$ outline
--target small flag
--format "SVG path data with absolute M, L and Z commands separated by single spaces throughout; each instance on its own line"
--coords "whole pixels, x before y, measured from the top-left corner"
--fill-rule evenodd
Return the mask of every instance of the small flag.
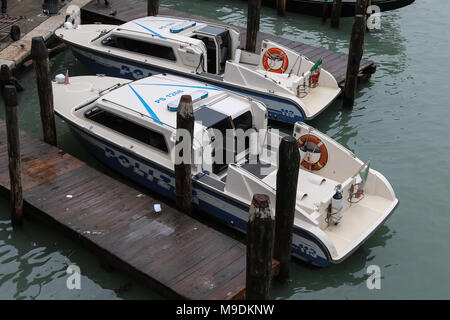
M 68 70 L 66 70 L 65 79 L 64 83 L 67 84 L 69 84 L 69 75 Z
M 312 72 L 316 70 L 321 65 L 323 61 L 322 56 L 312 67 L 310 70 Z
M 370 160 L 367 164 L 366 169 L 360 172 L 360 176 L 364 184 L 366 182 L 368 177 L 370 165 Z

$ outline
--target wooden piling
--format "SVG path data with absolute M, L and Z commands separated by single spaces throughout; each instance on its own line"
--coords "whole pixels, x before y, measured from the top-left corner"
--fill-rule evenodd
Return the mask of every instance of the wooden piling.
M 57 142 L 56 135 L 56 129 L 54 115 L 54 106 L 52 86 L 52 81 L 50 71 L 48 53 L 43 37 L 34 37 L 32 40 L 31 54 L 36 74 L 37 85 L 39 98 L 41 119 L 43 130 L 44 141 L 52 145 L 56 146 Z
M 3 91 L 5 86 L 10 84 L 10 77 L 12 76 L 11 72 L 9 68 L 6 64 L 3 64 L 0 68 L 0 88 L 3 96 L 4 91 Z
M 183 137 L 178 129 L 186 130 L 189 134 L 190 142 L 189 146 L 190 150 L 189 151 L 191 156 L 187 164 L 183 159 L 183 153 L 185 150 L 176 148 L 175 180 L 176 190 L 176 208 L 181 211 L 187 214 L 191 214 L 192 208 L 192 179 L 191 175 L 192 153 L 193 134 L 194 126 L 194 119 L 192 99 L 190 95 L 183 95 L 180 100 L 177 112 L 177 132 L 176 141 L 179 146 L 182 141 L 184 146 L 186 146 L 186 142 L 179 138 Z
M 247 256 L 246 279 L 246 300 L 268 300 L 269 294 L 272 265 L 272 257 L 274 238 L 274 227 L 275 221 L 270 206 L 269 196 L 264 194 L 254 194 L 249 212 L 249 219 L 247 225 Z
M 290 274 L 291 250 L 293 229 L 295 210 L 297 192 L 297 188 L 300 160 L 300 156 L 296 139 L 290 135 L 282 138 L 279 148 L 279 160 L 276 184 L 276 199 L 275 230 L 274 258 L 280 262 L 280 271 L 278 279 L 283 281 L 289 278 Z
M 367 13 L 367 9 L 369 5 L 369 1 L 371 0 L 357 0 L 355 4 L 355 14 L 359 14 L 366 15 Z
M 286 12 L 286 0 L 277 0 L 277 14 L 280 16 L 284 16 Z
M 247 27 L 246 46 L 246 50 L 252 52 L 256 52 L 256 46 L 257 36 L 259 28 L 260 19 L 261 5 L 261 0 L 248 0 L 248 10 Z
M 11 70 L 9 68 L 6 64 L 3 64 L 0 69 L 0 91 L 3 96 L 3 90 L 6 85 L 11 85 L 15 86 L 16 90 L 20 92 L 24 90 L 23 88 L 18 81 L 12 74 Z
M 328 0 L 323 0 L 322 15 L 322 22 L 326 22 L 326 21 L 328 17 L 328 11 L 329 5 Z
M 150 16 L 156 16 L 158 15 L 159 7 L 159 0 L 148 0 L 147 11 L 147 15 Z
M 354 21 L 351 38 L 349 52 L 346 76 L 345 85 L 343 95 L 343 106 L 349 108 L 353 107 L 356 93 L 357 85 L 357 78 L 359 70 L 361 60 L 363 52 L 364 37 L 365 27 L 365 20 L 363 15 L 357 14 Z
M 4 89 L 5 106 L 6 112 L 5 111 L 7 132 L 8 156 L 9 166 L 11 205 L 11 218 L 13 227 L 21 225 L 23 216 L 23 195 L 21 179 L 21 169 L 20 146 L 19 132 L 18 113 L 18 106 L 16 88 L 11 85 L 6 85 Z
M 342 0 L 333 0 L 331 15 L 331 27 L 334 28 L 338 28 L 340 23 L 341 12 L 342 4 Z
M 13 41 L 18 41 L 20 39 L 21 33 L 20 27 L 16 25 L 13 25 L 10 30 L 10 36 Z

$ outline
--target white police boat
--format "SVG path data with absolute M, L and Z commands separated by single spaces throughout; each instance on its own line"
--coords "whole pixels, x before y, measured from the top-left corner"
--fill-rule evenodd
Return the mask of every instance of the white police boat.
M 159 16 L 136 19 L 119 26 L 94 24 L 73 27 L 70 23 L 66 23 L 64 28 L 58 29 L 55 33 L 60 39 L 70 46 L 75 56 L 97 74 L 137 79 L 160 73 L 169 73 L 185 76 L 250 96 L 263 102 L 269 109 L 268 116 L 276 120 L 293 123 L 314 118 L 335 100 L 340 93 L 340 88 L 332 75 L 320 67 L 321 59 L 314 63 L 299 53 L 268 40 L 262 41 L 260 53 L 252 53 L 240 49 L 240 32 L 234 28 L 195 21 L 182 20 L 170 17 Z
M 144 186 L 171 199 L 175 199 L 175 181 L 174 172 L 176 133 L 176 111 L 181 95 L 192 96 L 195 121 L 193 143 L 193 197 L 194 207 L 245 233 L 249 208 L 253 193 L 268 193 L 273 207 L 275 202 L 278 148 L 283 135 L 267 127 L 267 110 L 261 102 L 215 87 L 179 76 L 159 74 L 133 82 L 125 79 L 102 76 L 83 76 L 66 79 L 61 74 L 53 85 L 56 113 L 67 122 L 92 154 L 107 165 Z M 301 163 L 299 172 L 292 252 L 294 256 L 318 266 L 325 266 L 342 261 L 369 238 L 384 222 L 397 206 L 398 201 L 391 186 L 384 176 L 361 161 L 351 152 L 327 136 L 299 121 L 294 127 L 293 134 L 297 140 L 301 155 Z

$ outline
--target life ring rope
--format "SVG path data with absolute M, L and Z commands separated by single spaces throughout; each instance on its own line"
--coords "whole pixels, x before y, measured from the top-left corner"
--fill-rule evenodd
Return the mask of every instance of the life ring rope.
M 299 149 L 307 143 L 310 142 L 315 144 L 319 149 L 321 156 L 320 154 L 320 159 L 316 162 L 315 163 L 311 163 L 305 160 L 302 160 L 301 165 L 305 168 L 309 170 L 316 171 L 322 169 L 326 164 L 328 160 L 328 151 L 325 145 L 318 137 L 313 135 L 308 134 L 302 136 L 297 140 L 297 144 Z
M 266 70 L 270 72 L 279 73 L 283 73 L 287 70 L 289 63 L 288 57 L 284 51 L 278 48 L 269 48 L 264 54 L 262 58 L 262 62 L 265 69 Z M 272 67 L 271 62 L 270 64 L 269 60 L 273 61 L 277 59 L 281 59 L 282 63 L 280 67 L 276 69 Z

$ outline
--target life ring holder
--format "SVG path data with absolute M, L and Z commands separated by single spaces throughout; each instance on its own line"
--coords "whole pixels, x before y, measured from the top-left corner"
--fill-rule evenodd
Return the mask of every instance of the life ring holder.
M 299 149 L 303 146 L 308 142 L 311 142 L 315 144 L 319 149 L 321 155 L 318 161 L 314 163 L 310 163 L 305 160 L 302 160 L 301 165 L 305 168 L 309 170 L 316 171 L 322 169 L 326 164 L 328 160 L 328 153 L 327 149 L 325 145 L 318 137 L 313 135 L 308 134 L 302 136 L 297 140 L 297 144 Z
M 289 62 L 288 58 L 285 52 L 282 50 L 278 48 L 269 48 L 264 54 L 262 60 L 263 66 L 267 71 L 277 73 L 283 73 L 287 70 Z M 283 62 L 279 69 L 275 69 L 271 68 L 268 62 L 269 57 L 275 56 L 273 55 L 277 55 L 280 56 Z

